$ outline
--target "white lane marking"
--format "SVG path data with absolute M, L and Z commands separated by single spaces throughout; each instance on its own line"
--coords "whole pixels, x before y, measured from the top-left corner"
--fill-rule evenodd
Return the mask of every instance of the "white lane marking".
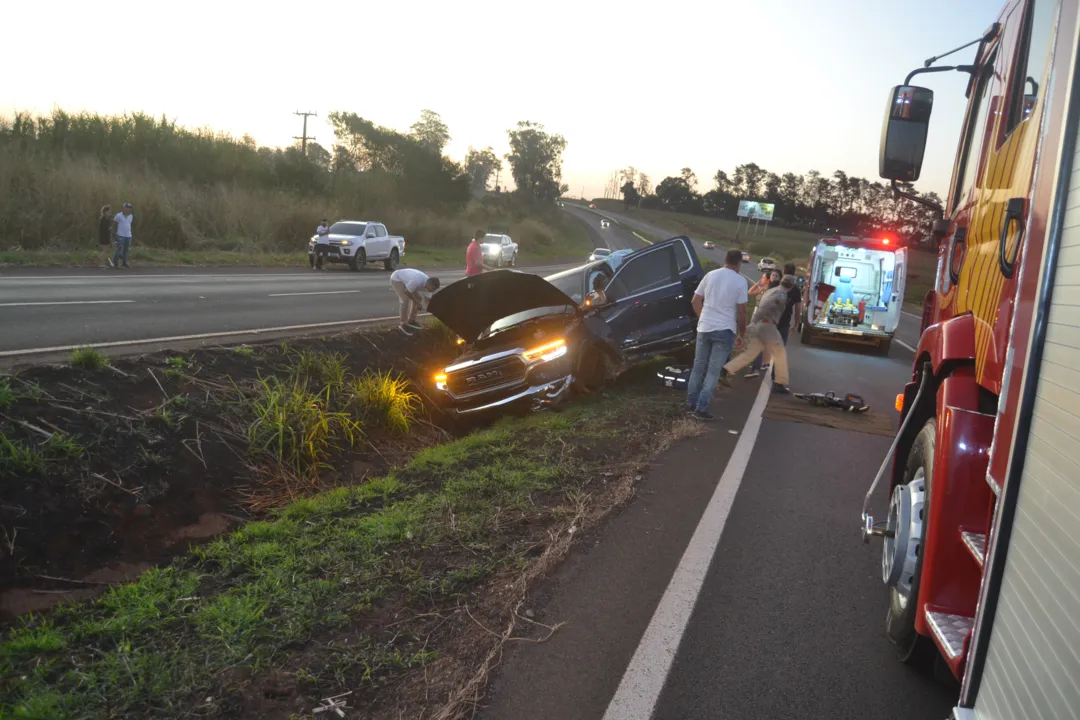
M 305 292 L 287 293 L 269 294 L 268 297 L 285 297 L 292 296 L 315 295 L 349 294 L 362 292 L 359 290 L 339 290 L 335 291 L 321 291 Z
M 649 245 L 653 245 L 653 242 L 647 239 L 634 230 L 631 230 L 632 234 L 642 241 Z
M 55 301 L 23 302 L 0 303 L 0 307 L 36 306 L 53 305 L 70 305 L 93 304 L 109 304 L 134 303 L 134 300 L 84 300 L 80 301 Z
M 0 357 L 10 357 L 72 350 L 81 347 L 107 348 L 192 340 L 266 333 L 346 325 L 361 325 L 400 320 L 398 315 L 389 317 L 360 319 L 275 327 L 205 333 L 198 334 L 98 343 L 90 343 L 18 350 L 0 351 Z M 429 313 L 420 313 L 419 316 L 429 316 Z
M 906 311 L 901 310 L 902 314 L 910 316 L 921 320 L 921 315 L 916 314 Z
M 718 545 L 734 500 L 751 456 L 761 424 L 763 412 L 771 393 L 771 381 L 763 381 L 757 397 L 730 458 L 700 521 L 618 687 L 604 715 L 602 720 L 649 720 L 652 716 L 699 596 L 705 578 Z
M 903 347 L 914 353 L 918 351 L 916 348 L 899 339 L 894 337 L 894 340 Z

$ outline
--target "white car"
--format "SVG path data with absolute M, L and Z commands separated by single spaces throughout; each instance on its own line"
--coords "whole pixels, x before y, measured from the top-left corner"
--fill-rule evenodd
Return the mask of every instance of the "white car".
M 383 223 L 352 220 L 342 220 L 334 223 L 329 229 L 328 244 L 324 260 L 329 263 L 337 263 L 348 264 L 353 271 L 358 271 L 371 262 L 382 262 L 387 272 L 396 269 L 405 251 L 405 241 L 402 237 L 389 235 Z M 308 250 L 310 266 L 314 269 L 316 262 L 316 247 L 319 236 L 313 236 L 309 241 Z
M 588 259 L 590 263 L 598 260 L 607 259 L 611 252 L 611 250 L 607 248 L 596 248 L 590 255 Z
M 600 227 L 603 228 L 607 228 L 610 226 L 610 222 L 606 219 L 601 219 L 600 223 Z
M 508 235 L 487 233 L 481 244 L 484 255 L 485 264 L 500 267 L 504 266 L 515 267 L 518 250 L 518 246 Z
M 768 270 L 772 270 L 777 268 L 777 265 L 774 259 L 768 258 L 762 258 L 759 262 L 757 267 L 759 272 L 764 272 Z

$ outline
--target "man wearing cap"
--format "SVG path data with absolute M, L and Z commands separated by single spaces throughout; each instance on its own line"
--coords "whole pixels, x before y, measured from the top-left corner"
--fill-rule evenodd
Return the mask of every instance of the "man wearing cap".
M 757 306 L 747 333 L 749 338 L 745 352 L 727 363 L 721 368 L 720 381 L 730 385 L 730 376 L 748 365 L 763 350 L 767 350 L 770 354 L 775 372 L 772 389 L 774 393 L 789 394 L 787 384 L 789 380 L 786 350 L 782 336 L 776 326 L 786 308 L 790 291 L 795 286 L 795 278 L 790 275 L 784 275 L 779 286 L 766 291 L 762 296 Z
M 113 225 L 116 237 L 116 247 L 112 263 L 113 267 L 129 268 L 128 260 L 132 239 L 132 224 L 133 218 L 131 202 L 125 202 L 122 207 L 122 211 L 113 218 Z

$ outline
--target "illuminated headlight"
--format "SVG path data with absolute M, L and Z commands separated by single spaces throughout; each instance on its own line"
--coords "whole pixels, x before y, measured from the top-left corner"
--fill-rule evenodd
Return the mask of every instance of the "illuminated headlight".
M 560 339 L 553 341 L 527 351 L 523 354 L 524 359 L 530 363 L 547 362 L 566 355 L 568 351 L 565 340 L 560 338 Z
M 348 240 L 341 240 L 336 243 L 342 246 L 349 246 L 352 242 Z
M 447 375 L 444 373 L 439 373 L 434 376 L 434 382 L 437 389 L 441 391 L 445 391 L 446 387 Z

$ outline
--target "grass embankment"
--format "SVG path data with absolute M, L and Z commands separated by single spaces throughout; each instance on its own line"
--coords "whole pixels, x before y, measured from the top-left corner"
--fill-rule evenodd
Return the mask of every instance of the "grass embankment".
M 821 238 L 819 234 L 773 226 L 768 227 L 766 235 L 763 223 L 755 234 L 753 224 L 739 223 L 732 220 L 653 210 L 633 209 L 626 211 L 621 202 L 609 200 L 595 200 L 598 209 L 607 209 L 671 231 L 676 234 L 683 234 L 704 240 L 713 240 L 721 248 L 736 247 L 750 253 L 754 262 L 763 257 L 771 257 L 779 263 L 794 262 L 801 272 L 806 272 L 811 250 Z M 909 248 L 909 270 L 906 283 L 904 304 L 911 311 L 920 311 L 924 297 L 934 284 L 937 261 L 936 254 Z
M 309 713 L 324 698 L 351 692 L 346 701 L 366 717 L 416 716 L 426 706 L 434 717 L 450 717 L 477 698 L 487 672 L 516 623 L 532 623 L 517 612 L 529 582 L 565 552 L 576 534 L 614 504 L 627 498 L 639 465 L 676 438 L 694 432 L 668 395 L 631 386 L 556 413 L 506 420 L 461 439 L 428 449 L 383 477 L 297 501 L 165 567 L 149 571 L 133 584 L 113 588 L 93 603 L 60 608 L 45 617 L 26 617 L 0 643 L 0 713 L 29 718 L 120 717 L 259 717 Z

